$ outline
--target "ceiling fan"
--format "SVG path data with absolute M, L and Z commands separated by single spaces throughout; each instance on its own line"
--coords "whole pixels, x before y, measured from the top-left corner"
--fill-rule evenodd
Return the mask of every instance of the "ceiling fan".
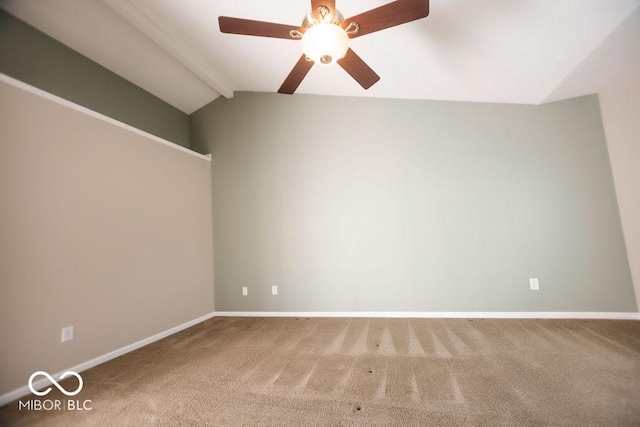
M 220 32 L 224 33 L 257 36 L 301 41 L 303 53 L 298 61 L 277 92 L 292 95 L 315 63 L 321 65 L 331 65 L 337 63 L 366 90 L 381 78 L 349 47 L 349 39 L 358 37 L 426 17 L 429 13 L 429 0 L 397 0 L 346 19 L 342 15 L 335 7 L 335 0 L 311 0 L 311 11 L 306 14 L 300 26 L 273 23 L 222 16 L 219 17 Z

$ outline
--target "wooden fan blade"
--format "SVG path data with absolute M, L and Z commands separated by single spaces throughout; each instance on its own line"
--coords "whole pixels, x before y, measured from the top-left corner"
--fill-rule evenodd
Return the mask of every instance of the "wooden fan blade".
M 342 27 L 346 29 L 352 22 L 359 24 L 359 31 L 349 36 L 351 38 L 357 37 L 423 18 L 428 16 L 429 12 L 429 0 L 398 0 L 349 18 L 344 21 Z
M 335 0 L 311 0 L 311 11 L 315 14 L 317 10 L 320 6 L 324 6 L 328 8 L 329 10 L 331 15 L 335 15 Z
M 257 36 L 275 38 L 294 40 L 300 40 L 290 36 L 291 30 L 297 30 L 304 34 L 304 27 L 296 26 L 258 21 L 223 16 L 218 17 L 220 30 L 223 33 Z
M 306 60 L 306 55 L 303 54 L 298 61 L 279 89 L 277 93 L 288 94 L 293 94 L 309 71 L 315 62 Z
M 381 78 L 351 49 L 349 48 L 345 57 L 336 62 L 361 85 L 364 89 L 368 89 Z

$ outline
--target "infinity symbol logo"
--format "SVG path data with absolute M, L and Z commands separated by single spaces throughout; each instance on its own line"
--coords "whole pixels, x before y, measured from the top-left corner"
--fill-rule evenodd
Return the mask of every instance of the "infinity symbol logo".
M 83 381 L 80 375 L 73 371 L 67 371 L 60 375 L 59 379 L 61 380 L 66 378 L 70 376 L 74 376 L 78 379 L 79 383 L 78 387 L 75 391 L 69 392 L 62 388 L 58 382 L 46 372 L 42 371 L 37 371 L 32 374 L 29 379 L 28 384 L 30 391 L 34 394 L 38 396 L 44 396 L 51 392 L 52 388 L 50 387 L 43 391 L 38 391 L 34 388 L 33 384 L 34 378 L 40 375 L 44 376 L 64 394 L 67 396 L 74 396 L 78 394 L 83 387 Z

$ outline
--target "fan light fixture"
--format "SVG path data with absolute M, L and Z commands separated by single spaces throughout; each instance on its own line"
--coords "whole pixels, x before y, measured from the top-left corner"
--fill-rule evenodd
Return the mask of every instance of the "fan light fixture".
M 320 6 L 314 11 L 312 11 L 305 15 L 302 26 L 306 30 L 302 32 L 295 30 L 290 32 L 291 37 L 296 38 L 301 38 L 301 44 L 302 50 L 308 60 L 321 65 L 330 65 L 345 57 L 349 49 L 349 34 L 355 34 L 359 29 L 358 25 L 354 23 L 349 25 L 346 29 L 341 28 L 345 18 L 335 7 L 333 14 L 327 6 Z
M 322 22 L 308 28 L 303 35 L 301 42 L 302 50 L 308 58 L 317 64 L 322 65 L 330 65 L 343 58 L 347 53 L 349 46 L 349 38 L 346 32 L 339 26 L 333 23 Z
M 429 13 L 429 0 L 396 0 L 351 17 L 345 20 L 343 16 L 335 7 L 336 0 L 311 0 L 311 11 L 306 14 L 301 25 L 290 25 L 223 16 L 218 17 L 219 26 L 222 33 L 274 38 L 300 41 L 303 52 L 291 71 L 279 89 L 278 93 L 293 94 L 311 69 L 314 64 L 325 65 L 337 64 L 366 90 L 381 79 L 349 46 L 349 39 L 358 37 L 427 17 Z

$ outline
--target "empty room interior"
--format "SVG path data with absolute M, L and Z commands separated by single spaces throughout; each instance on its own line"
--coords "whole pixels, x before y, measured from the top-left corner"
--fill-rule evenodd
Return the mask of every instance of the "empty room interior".
M 332 425 L 392 426 L 640 425 L 640 0 L 503 1 L 499 0 L 220 0 L 0 0 L 0 426 L 272 425 L 279 426 Z

